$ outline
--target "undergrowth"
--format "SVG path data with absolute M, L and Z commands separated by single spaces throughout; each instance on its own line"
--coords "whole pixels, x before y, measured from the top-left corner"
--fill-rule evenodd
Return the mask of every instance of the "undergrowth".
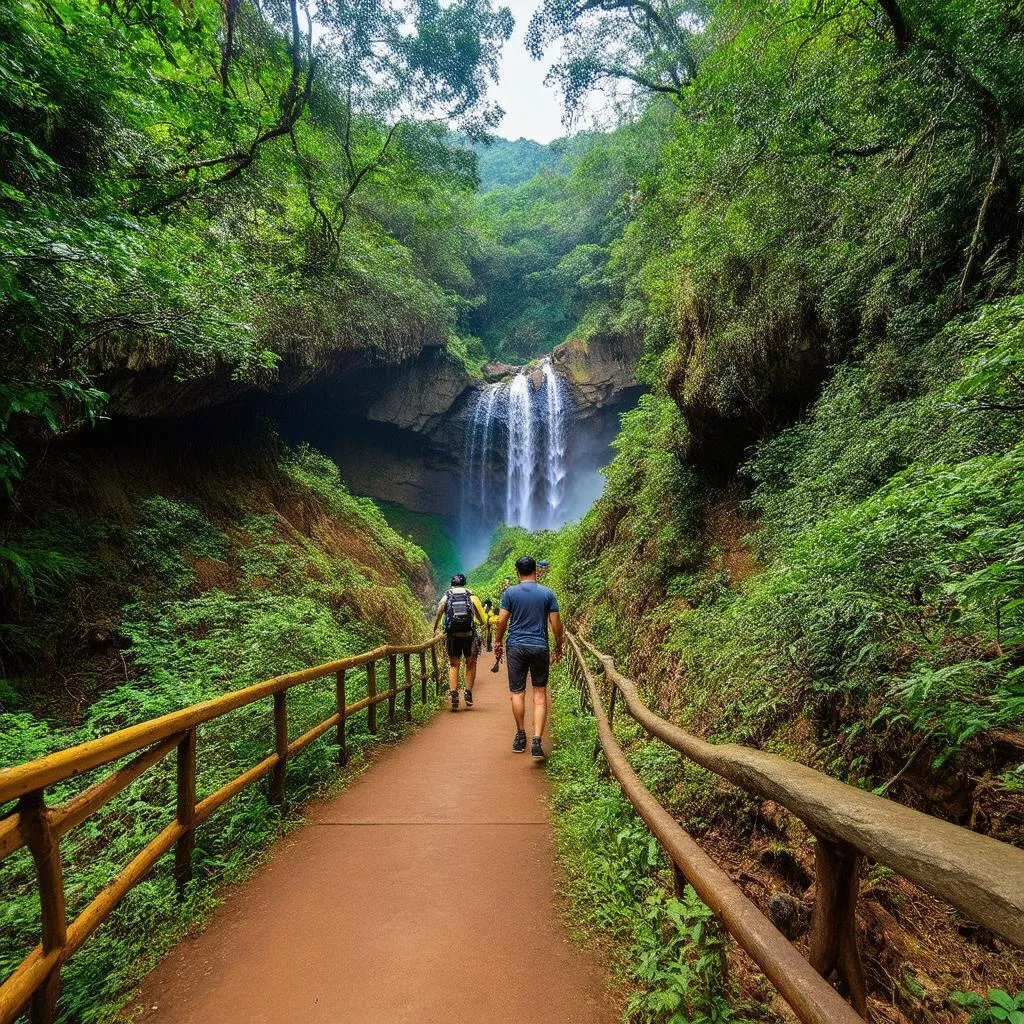
M 426 636 L 422 607 L 410 588 L 427 580 L 423 552 L 393 532 L 372 502 L 349 495 L 332 464 L 310 449 L 282 453 L 268 475 L 226 495 L 217 485 L 218 503 L 185 501 L 175 487 L 132 497 L 132 516 L 121 522 L 107 510 L 57 510 L 43 523 L 14 535 L 15 542 L 61 552 L 66 571 L 20 606 L 21 616 L 4 632 L 5 666 L 18 668 L 0 691 L 0 766 L 12 765 L 268 678 L 392 642 L 409 642 Z M 166 950 L 215 905 L 222 885 L 245 877 L 270 841 L 300 820 L 299 807 L 338 783 L 337 745 L 332 732 L 288 762 L 286 810 L 270 805 L 264 783 L 248 788 L 197 829 L 194 878 L 179 901 L 171 875 L 171 858 L 166 856 L 62 970 L 61 1022 L 110 1021 L 135 984 Z M 76 916 L 175 815 L 175 759 L 167 757 L 61 841 L 69 919 Z M 118 603 L 121 607 L 108 627 L 120 681 L 108 678 L 79 714 L 41 714 L 58 706 L 33 696 L 31 673 L 70 641 L 56 632 L 94 634 L 96 622 L 55 619 L 55 607 Z M 200 800 L 273 752 L 271 702 L 263 701 L 198 727 L 197 793 Z M 31 860 L 24 849 L 0 863 L 0 976 L 7 976 L 39 939 L 39 906 Z M 295 737 L 334 714 L 334 676 L 293 688 L 288 695 L 289 735 Z M 401 735 L 402 727 L 384 725 L 380 738 L 369 735 L 363 714 L 349 724 L 351 766 L 343 778 L 362 768 L 370 745 Z M 62 803 L 117 766 L 113 765 L 47 790 L 48 804 Z M 348 701 L 365 694 L 365 671 L 348 673 Z
M 593 717 L 580 710 L 578 696 L 564 668 L 558 670 L 553 695 L 553 752 L 547 766 L 553 787 L 556 838 L 574 914 L 583 925 L 609 941 L 613 969 L 628 991 L 622 1019 L 629 1024 L 719 1024 L 768 1019 L 742 1002 L 726 971 L 730 944 L 711 913 L 688 885 L 679 898 L 673 893 L 671 864 L 617 784 L 609 779 L 595 753 L 598 735 Z M 631 763 L 646 785 L 655 789 L 668 778 L 657 747 L 638 742 L 630 752 Z
M 654 393 L 624 419 L 605 494 L 579 526 L 566 530 L 555 545 L 552 575 L 570 612 L 584 619 L 596 642 L 644 675 L 661 674 L 686 687 L 685 717 L 714 736 L 777 747 L 784 753 L 813 756 L 827 747 L 827 764 L 838 774 L 878 787 L 923 743 L 922 763 L 937 772 L 968 764 L 992 729 L 1019 730 L 1024 720 L 1024 556 L 1019 525 L 1024 518 L 1024 393 L 1021 388 L 1024 305 L 1014 298 L 983 309 L 922 342 L 885 345 L 838 371 L 808 419 L 764 442 L 741 470 L 753 486 L 746 512 L 760 527 L 748 540 L 761 571 L 733 584 L 716 565 L 716 539 L 709 531 L 708 509 L 715 496 L 685 464 L 687 425 L 672 399 Z M 1022 767 L 1012 762 L 1002 770 L 1000 786 L 1020 787 Z M 815 745 L 800 745 L 791 728 L 798 719 L 810 724 Z M 639 612 L 645 626 L 632 627 Z

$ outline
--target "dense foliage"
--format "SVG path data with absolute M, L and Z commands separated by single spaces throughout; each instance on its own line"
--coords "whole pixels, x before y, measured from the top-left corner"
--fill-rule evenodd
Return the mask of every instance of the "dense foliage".
M 468 329 L 481 338 L 489 354 L 515 363 L 549 351 L 568 338 L 583 340 L 608 327 L 608 319 L 621 303 L 626 286 L 622 275 L 609 266 L 611 245 L 622 235 L 629 218 L 628 198 L 642 176 L 656 172 L 665 117 L 662 111 L 652 110 L 636 124 L 625 125 L 611 136 L 581 135 L 551 144 L 560 161 L 556 166 L 545 168 L 520 185 L 495 188 L 481 196 L 476 206 L 476 224 L 482 242 L 473 268 L 481 300 L 467 320 Z
M 498 187 L 519 185 L 531 178 L 543 168 L 555 168 L 561 163 L 558 146 L 545 145 L 526 138 L 520 138 L 514 141 L 496 137 L 486 142 L 474 144 L 473 149 L 476 154 L 481 191 L 486 192 Z
M 510 12 L 481 0 L 445 4 L 333 0 L 312 10 L 294 0 L 268 3 L 105 3 L 92 0 L 34 0 L 0 4 L 0 243 L 6 256 L 0 274 L 0 475 L 9 490 L 24 468 L 23 440 L 31 432 L 50 434 L 96 415 L 104 400 L 93 379 L 112 370 L 160 368 L 167 380 L 210 376 L 265 385 L 290 366 L 323 363 L 330 354 L 355 349 L 393 360 L 450 337 L 470 281 L 468 213 L 475 179 L 472 153 L 450 144 L 441 118 L 473 135 L 491 126 L 500 112 L 484 95 L 512 26 Z

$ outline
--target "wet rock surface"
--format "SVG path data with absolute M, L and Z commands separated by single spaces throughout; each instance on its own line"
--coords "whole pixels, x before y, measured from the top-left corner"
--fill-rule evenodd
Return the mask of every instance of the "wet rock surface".
M 635 374 L 637 361 L 641 353 L 639 344 L 620 337 L 598 335 L 586 341 L 570 340 L 557 347 L 552 354 L 552 362 L 557 371 L 566 379 L 572 390 L 578 417 L 585 418 L 610 405 L 618 403 L 638 389 Z

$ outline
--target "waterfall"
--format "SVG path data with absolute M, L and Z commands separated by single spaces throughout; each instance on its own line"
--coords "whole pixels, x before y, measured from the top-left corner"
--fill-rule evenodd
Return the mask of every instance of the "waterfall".
M 481 508 L 486 518 L 488 511 L 488 468 L 487 461 L 490 455 L 492 441 L 494 414 L 495 406 L 503 386 L 499 384 L 492 384 L 487 387 L 485 394 L 477 405 L 483 408 L 483 433 L 481 449 L 481 456 L 482 460 L 479 475 L 479 492 Z
M 566 449 L 565 401 L 562 390 L 564 386 L 548 359 L 543 361 L 544 387 L 546 394 L 547 428 L 547 443 L 545 453 L 545 475 L 548 525 L 555 525 L 562 501 L 563 483 L 567 474 Z
M 572 412 L 567 388 L 548 359 L 542 360 L 540 373 L 521 371 L 508 383 L 489 384 L 479 392 L 467 418 L 466 464 L 462 492 L 462 521 L 489 530 L 500 521 L 532 530 L 558 527 L 566 518 L 564 506 L 568 463 L 568 427 Z M 504 483 L 504 494 L 500 497 L 499 486 Z
M 532 514 L 535 458 L 532 389 L 530 378 L 521 371 L 509 385 L 507 406 L 508 436 L 506 466 L 506 494 L 505 523 L 519 525 L 529 529 L 533 528 Z

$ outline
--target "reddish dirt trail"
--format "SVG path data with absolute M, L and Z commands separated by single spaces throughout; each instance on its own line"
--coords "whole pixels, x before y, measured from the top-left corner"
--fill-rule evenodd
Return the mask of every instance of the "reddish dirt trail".
M 310 810 L 309 824 L 281 842 L 268 864 L 225 902 L 203 933 L 178 945 L 147 979 L 136 1005 L 141 1020 L 158 1024 L 404 1024 L 610 1024 L 616 1018 L 601 969 L 569 940 L 555 895 L 557 881 L 545 773 L 528 755 L 511 752 L 513 730 L 505 673 L 491 674 L 486 656 L 481 661 L 475 709 L 444 713 L 384 755 L 339 796 Z

